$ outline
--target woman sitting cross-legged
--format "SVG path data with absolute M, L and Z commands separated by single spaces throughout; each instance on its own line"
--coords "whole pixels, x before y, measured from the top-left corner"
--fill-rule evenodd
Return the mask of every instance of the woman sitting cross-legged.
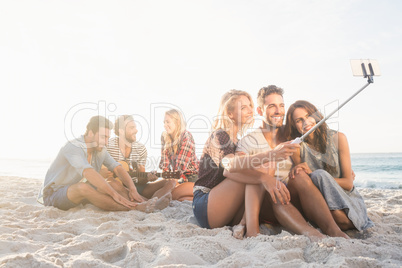
M 193 190 L 194 183 L 198 178 L 197 174 L 198 172 L 198 160 L 195 153 L 195 143 L 192 134 L 186 130 L 186 125 L 182 115 L 178 110 L 172 109 L 165 113 L 164 124 L 165 130 L 162 135 L 162 139 L 161 160 L 159 166 L 164 172 L 168 171 L 173 172 L 181 172 L 181 178 L 176 180 L 177 185 L 172 192 L 172 199 L 181 201 L 186 200 L 193 201 Z

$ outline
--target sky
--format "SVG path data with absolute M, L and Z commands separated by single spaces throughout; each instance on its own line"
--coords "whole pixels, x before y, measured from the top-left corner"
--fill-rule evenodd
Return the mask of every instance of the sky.
M 177 108 L 183 112 L 189 129 L 194 136 L 199 155 L 209 133 L 211 123 L 217 112 L 221 96 L 230 89 L 246 90 L 256 99 L 257 92 L 261 87 L 273 84 L 283 88 L 286 108 L 299 99 L 309 100 L 327 114 L 366 84 L 366 79 L 352 76 L 350 59 L 376 59 L 382 72 L 370 85 L 329 120 L 329 126 L 346 134 L 352 153 L 402 152 L 402 126 L 400 122 L 402 93 L 399 79 L 402 60 L 402 1 L 346 0 L 222 1 L 161 0 L 149 1 L 36 1 L 17 1 L 5 0 L 0 2 L 0 114 L 2 123 L 0 133 L 0 158 L 37 159 L 53 159 L 66 141 L 84 134 L 89 117 L 100 114 L 112 120 L 122 114 L 134 115 L 140 130 L 137 139 L 146 145 L 155 162 L 160 156 L 160 136 L 163 130 L 163 115 L 168 108 Z

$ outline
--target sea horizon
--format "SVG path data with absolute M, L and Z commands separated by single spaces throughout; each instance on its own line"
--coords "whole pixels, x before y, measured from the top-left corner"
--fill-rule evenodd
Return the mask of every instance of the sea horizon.
M 352 167 L 356 175 L 354 183 L 356 187 L 367 188 L 392 189 L 402 189 L 402 152 L 398 152 L 382 153 L 351 153 Z M 0 176 L 10 176 L 30 178 L 43 180 L 49 167 L 53 160 L 49 158 L 48 159 L 10 158 L 0 157 Z M 146 170 L 152 170 L 156 168 L 151 167 Z

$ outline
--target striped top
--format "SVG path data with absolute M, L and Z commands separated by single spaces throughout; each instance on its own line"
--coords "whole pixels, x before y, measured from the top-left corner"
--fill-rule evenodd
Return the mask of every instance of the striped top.
M 125 158 L 121 152 L 119 146 L 119 139 L 118 137 L 114 137 L 109 140 L 109 143 L 107 147 L 107 150 L 112 157 L 117 161 L 129 161 L 129 164 L 130 163 L 134 161 L 135 162 L 139 165 L 145 166 L 146 164 L 147 156 L 147 152 L 146 147 L 142 144 L 136 141 L 132 143 L 132 149 L 130 154 L 128 158 Z

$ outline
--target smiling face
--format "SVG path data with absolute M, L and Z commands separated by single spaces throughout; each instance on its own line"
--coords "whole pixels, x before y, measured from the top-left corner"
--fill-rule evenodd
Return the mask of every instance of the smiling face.
M 93 149 L 100 152 L 106 146 L 107 146 L 109 138 L 110 138 L 110 131 L 108 128 L 100 127 L 98 132 L 97 132 L 94 134 L 92 130 L 89 131 L 87 136 L 89 140 L 88 140 L 91 145 Z
M 264 105 L 262 109 L 259 109 L 259 114 L 265 118 L 269 125 L 278 128 L 283 126 L 283 122 L 285 113 L 285 107 L 283 98 L 281 95 L 273 93 L 274 94 L 267 95 L 264 99 Z
M 125 127 L 125 131 L 124 136 L 127 142 L 132 143 L 136 141 L 136 135 L 138 131 L 136 125 L 134 121 L 128 121 Z
M 308 112 L 305 108 L 296 108 L 293 113 L 292 115 L 293 121 L 298 132 L 301 134 L 308 132 L 310 129 L 316 125 L 316 121 Z
M 244 125 L 252 122 L 253 118 L 253 109 L 252 104 L 249 99 L 249 98 L 243 95 L 240 95 L 236 100 L 234 106 L 232 110 L 228 112 L 228 115 L 231 120 L 233 120 L 234 124 L 238 125 L 240 127 Z
M 165 113 L 164 123 L 164 127 L 166 131 L 169 135 L 173 135 L 177 127 L 175 120 L 170 115 L 166 114 Z

